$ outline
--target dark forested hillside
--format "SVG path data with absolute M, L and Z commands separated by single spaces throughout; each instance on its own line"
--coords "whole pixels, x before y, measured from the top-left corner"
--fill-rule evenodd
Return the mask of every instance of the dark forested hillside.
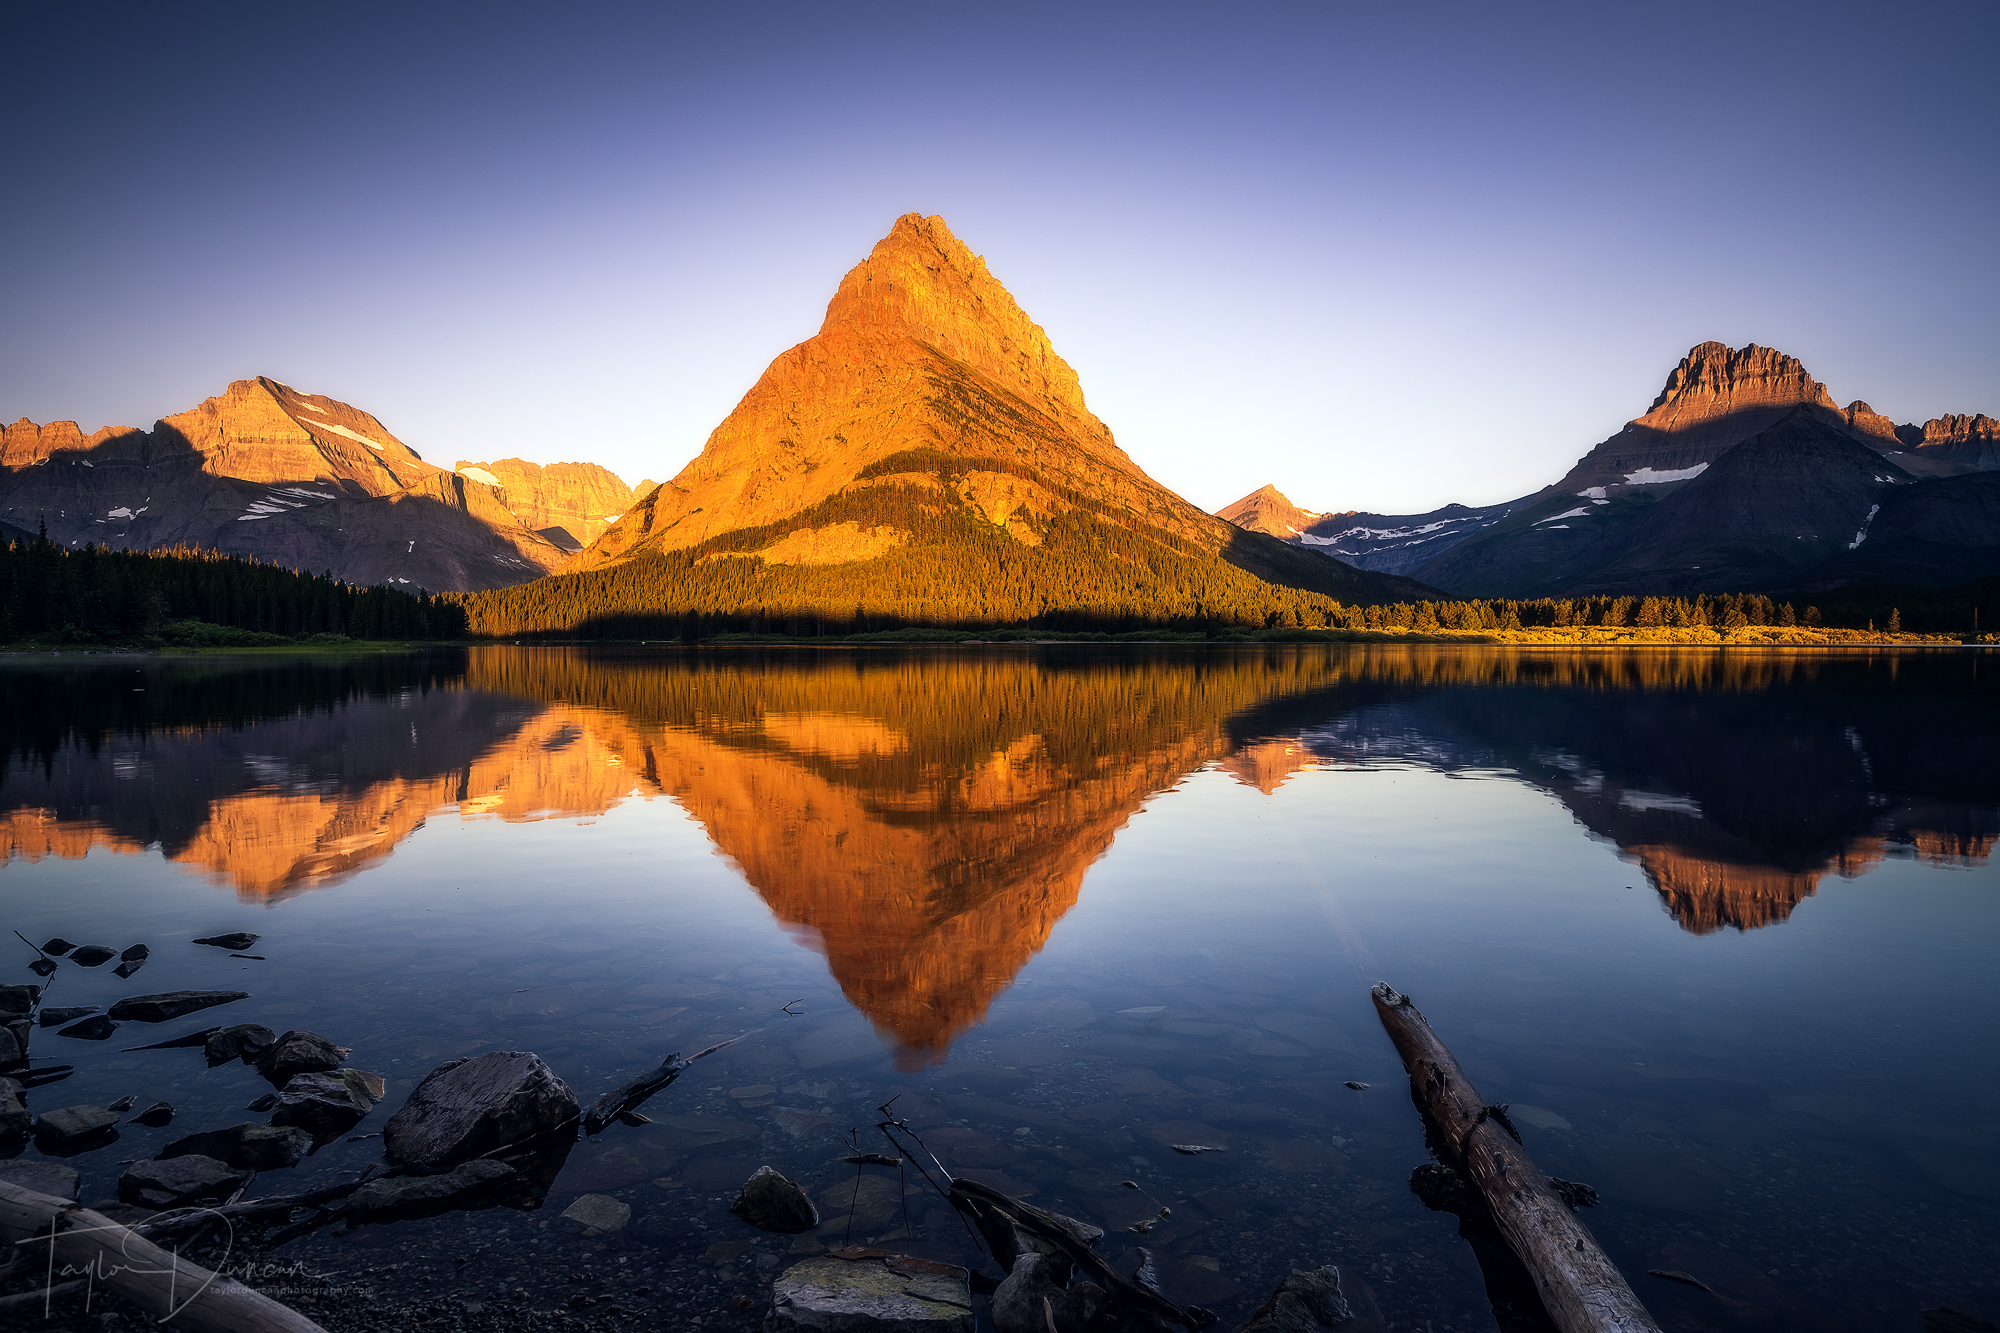
M 455 605 L 424 595 L 350 585 L 327 575 L 311 575 L 235 557 L 192 551 L 139 553 L 89 546 L 62 548 L 44 538 L 0 543 L 0 643 L 42 638 L 77 643 L 125 643 L 190 636 L 192 623 L 282 636 L 337 635 L 353 638 L 459 638 L 466 632 L 463 612 Z

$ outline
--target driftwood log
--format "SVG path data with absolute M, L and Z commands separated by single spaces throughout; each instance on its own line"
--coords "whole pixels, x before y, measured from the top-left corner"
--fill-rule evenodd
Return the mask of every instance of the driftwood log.
M 325 1333 L 319 1324 L 262 1294 L 173 1254 L 111 1219 L 66 1200 L 0 1182 L 0 1237 L 37 1255 L 44 1271 L 64 1279 L 86 1272 L 88 1281 L 133 1303 L 156 1318 L 191 1333 Z
M 1506 1127 L 1504 1118 L 1496 1118 L 1410 999 L 1381 982 L 1370 992 L 1378 1013 L 1408 1072 L 1418 1101 L 1431 1118 L 1467 1176 L 1479 1186 L 1498 1230 L 1528 1271 L 1551 1318 L 1564 1333 L 1661 1333 L 1659 1328 L 1619 1272 Z

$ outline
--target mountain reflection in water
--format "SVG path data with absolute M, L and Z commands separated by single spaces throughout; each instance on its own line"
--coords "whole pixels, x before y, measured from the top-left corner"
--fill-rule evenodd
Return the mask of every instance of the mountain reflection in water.
M 1316 646 L 1245 649 L 600 652 L 499 648 L 358 662 L 30 662 L 7 668 L 0 840 L 7 860 L 153 849 L 261 901 L 335 884 L 381 861 L 428 818 L 527 820 L 601 815 L 626 800 L 667 796 L 691 814 L 796 938 L 821 952 L 848 999 L 897 1041 L 906 1068 L 939 1059 L 1012 980 L 1077 900 L 1085 873 L 1149 798 L 1210 765 L 1269 795 L 1309 768 L 1408 766 L 1531 784 L 1558 796 L 1580 824 L 1638 864 L 1678 923 L 1696 933 L 1780 923 L 1829 873 L 1852 877 L 1897 854 L 1939 865 L 1983 865 L 2000 830 L 2000 712 L 1978 692 L 1977 654 L 1529 650 Z

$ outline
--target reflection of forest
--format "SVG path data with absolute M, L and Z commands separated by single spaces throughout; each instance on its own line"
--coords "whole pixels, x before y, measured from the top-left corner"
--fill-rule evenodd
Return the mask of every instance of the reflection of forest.
M 438 814 L 518 820 L 599 814 L 630 798 L 666 794 L 696 817 L 777 916 L 823 953 L 846 994 L 918 1059 L 933 1058 L 986 1010 L 1076 901 L 1084 874 L 1145 799 L 1210 763 L 1268 794 L 1308 767 L 1396 764 L 1513 774 L 1556 793 L 1584 826 L 1640 865 L 1676 919 L 1695 932 L 1780 922 L 1829 873 L 1860 874 L 1890 854 L 1946 865 L 1983 864 L 2000 829 L 2000 780 L 1985 761 L 2000 729 L 1967 658 L 1874 654 L 1519 651 L 1380 647 L 1326 650 L 611 654 L 491 648 L 428 663 L 219 671 L 146 670 L 144 690 L 114 684 L 103 670 L 8 677 L 26 709 L 0 725 L 0 854 L 27 859 L 154 848 L 262 900 L 337 882 L 387 856 L 404 836 Z

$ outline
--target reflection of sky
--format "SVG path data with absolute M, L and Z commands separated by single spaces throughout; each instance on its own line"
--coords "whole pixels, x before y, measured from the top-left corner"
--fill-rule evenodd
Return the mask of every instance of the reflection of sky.
M 153 4 L 41 7 L 9 19 L 8 133 L 0 152 L 18 206 L 0 224 L 0 264 L 11 311 L 0 339 L 0 397 L 9 416 L 141 425 L 260 372 L 362 405 L 432 459 L 590 456 L 634 479 L 674 472 L 776 352 L 813 332 L 835 281 L 904 210 L 942 213 L 1046 327 L 1123 443 L 1155 475 L 1211 509 L 1274 479 L 1305 506 L 1404 509 L 1509 498 L 1545 481 L 1648 402 L 1681 352 L 1703 338 L 1781 346 L 1834 388 L 1900 420 L 1994 408 L 1990 12 L 1786 5 L 1590 9 L 1100 6 L 344 6 L 340 11 Z

